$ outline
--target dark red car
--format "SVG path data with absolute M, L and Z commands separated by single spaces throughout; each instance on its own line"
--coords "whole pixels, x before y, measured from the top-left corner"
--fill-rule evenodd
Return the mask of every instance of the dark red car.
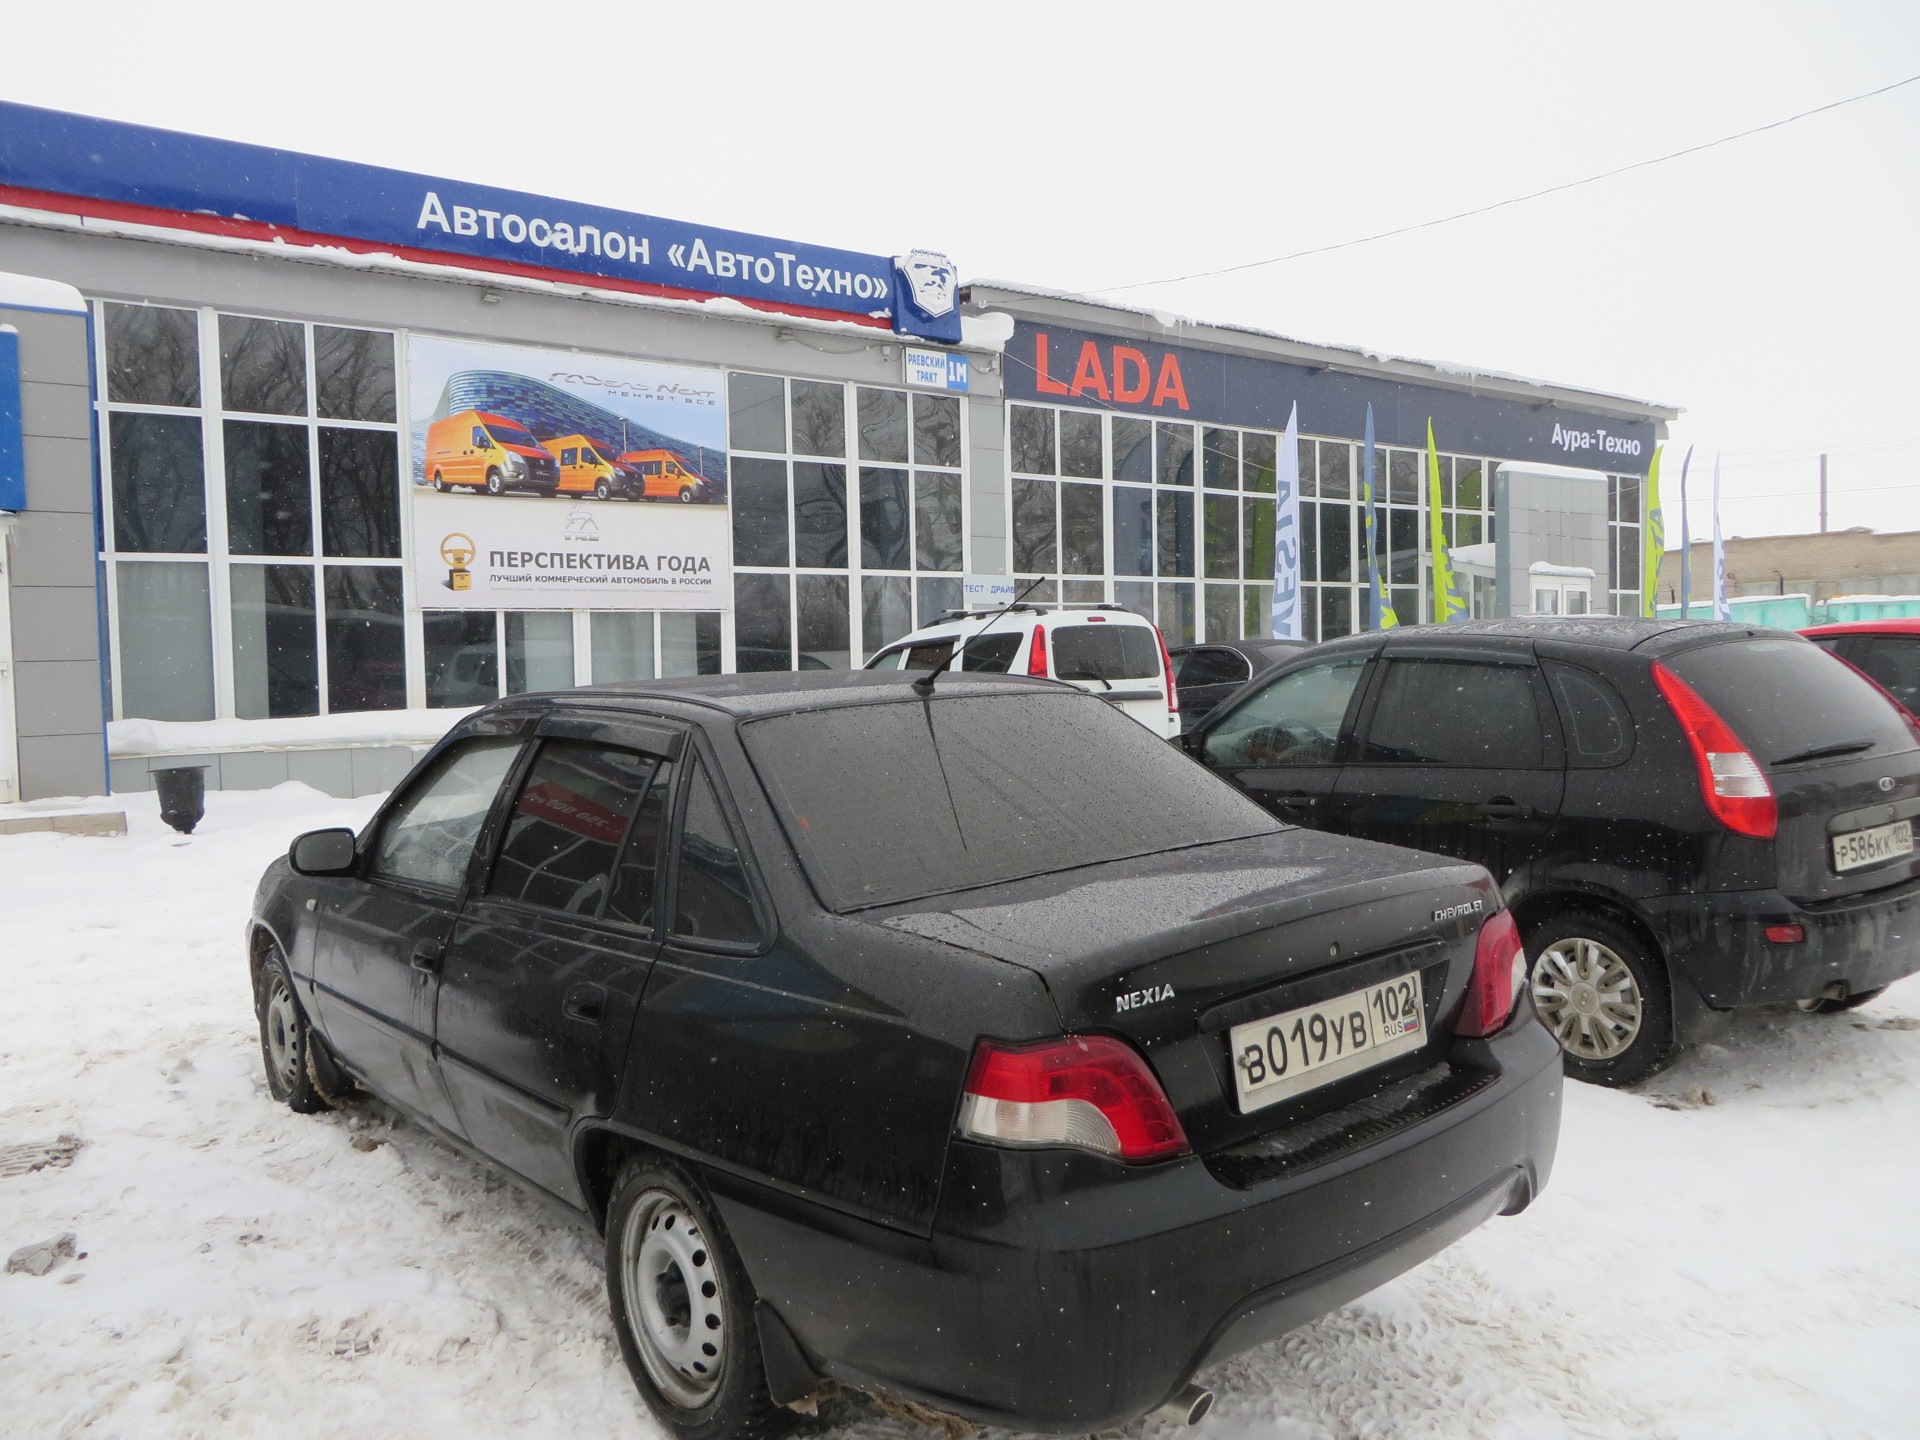
M 1920 717 L 1920 617 L 1849 622 L 1809 628 L 1799 632 L 1860 670 L 1894 697 L 1909 713 Z

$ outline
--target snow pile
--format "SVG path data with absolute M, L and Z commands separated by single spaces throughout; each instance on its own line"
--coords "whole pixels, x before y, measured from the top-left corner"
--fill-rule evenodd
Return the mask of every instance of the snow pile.
M 0 1148 L 79 1136 L 71 1164 L 0 1176 L 0 1254 L 74 1231 L 79 1254 L 44 1275 L 0 1274 L 0 1405 L 9 1435 L 661 1437 L 637 1402 L 606 1316 L 596 1240 L 377 1106 L 298 1118 L 266 1097 L 242 957 L 241 926 L 259 870 L 302 829 L 362 822 L 373 806 L 287 785 L 266 792 L 213 792 L 199 834 L 183 839 L 159 825 L 152 795 L 118 797 L 131 821 L 127 837 L 0 836 L 0 1077 Z M 1558 1169 L 1546 1194 L 1522 1217 L 1494 1221 L 1442 1256 L 1350 1307 L 1204 1375 L 1221 1399 L 1195 1440 L 1356 1440 L 1360 1437 L 1739 1437 L 1910 1435 L 1920 1399 L 1920 1228 L 1911 1221 L 1920 1179 L 1920 980 L 1848 1016 L 1756 1012 L 1639 1094 L 1570 1086 Z M 860 1420 L 848 1440 L 925 1440 L 900 1421 Z
M 115 758 L 352 746 L 430 746 L 476 707 L 355 712 L 307 717 L 170 722 L 146 719 L 120 719 L 107 724 L 108 751 Z

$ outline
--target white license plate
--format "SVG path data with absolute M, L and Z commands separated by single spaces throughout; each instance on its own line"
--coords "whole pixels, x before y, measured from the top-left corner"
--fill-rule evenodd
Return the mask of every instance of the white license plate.
M 1832 837 L 1833 862 L 1836 872 L 1843 873 L 1911 854 L 1914 850 L 1913 826 L 1911 820 L 1900 820 L 1888 824 L 1846 833 Z
M 1319 1003 L 1233 1027 L 1229 1034 L 1239 1109 L 1245 1114 L 1366 1069 L 1418 1048 L 1427 1039 L 1420 974 L 1411 973 Z

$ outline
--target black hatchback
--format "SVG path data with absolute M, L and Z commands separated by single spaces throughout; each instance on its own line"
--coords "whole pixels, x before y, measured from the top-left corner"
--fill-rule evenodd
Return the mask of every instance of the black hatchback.
M 1724 1010 L 1773 1001 L 1831 1010 L 1855 1005 L 1920 967 L 1920 864 L 1912 833 L 1920 808 L 1920 740 L 1905 714 L 1853 669 L 1793 633 L 1719 623 L 1593 618 L 1490 621 L 1402 629 L 1336 640 L 1241 690 L 1183 741 L 1194 755 L 1283 819 L 1473 860 L 1493 872 L 1524 933 L 1537 1009 L 1566 1049 L 1570 1075 L 1622 1084 L 1653 1072 Z
M 1190 1419 L 1209 1403 L 1193 1373 L 1344 1303 L 1538 1193 L 1552 1164 L 1560 1111 L 1560 1055 L 1527 1003 L 1518 932 L 1482 867 L 1284 825 L 1095 696 L 1040 679 L 854 671 L 718 677 L 510 698 L 460 721 L 363 830 L 309 833 L 267 871 L 256 895 L 249 954 L 269 1085 L 297 1110 L 320 1110 L 361 1086 L 600 1228 L 617 1338 L 645 1399 L 682 1440 L 761 1436 L 832 1381 L 980 1422 L 1087 1433 L 1165 1406 Z

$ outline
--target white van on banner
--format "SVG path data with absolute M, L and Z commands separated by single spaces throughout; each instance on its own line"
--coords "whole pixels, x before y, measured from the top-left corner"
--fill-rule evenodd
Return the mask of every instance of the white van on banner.
M 727 498 L 725 372 L 610 357 L 416 336 L 408 344 L 412 430 L 411 523 L 418 594 L 424 608 L 600 608 L 724 610 L 732 606 L 730 522 Z

